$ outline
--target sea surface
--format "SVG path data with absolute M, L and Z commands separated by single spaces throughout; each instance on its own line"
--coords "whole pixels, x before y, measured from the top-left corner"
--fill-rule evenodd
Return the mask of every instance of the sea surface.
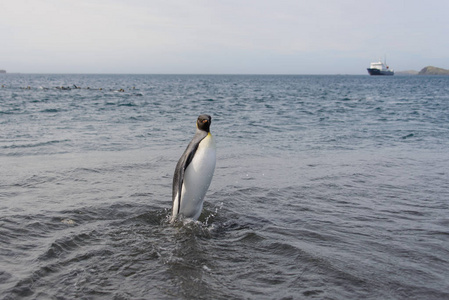
M 384 77 L 357 76 L 181 75 L 72 75 L 0 74 L 0 299 L 415 299 L 449 299 L 449 77 L 402 76 Z M 199 221 L 170 224 L 172 175 L 177 161 L 194 134 L 196 117 L 204 112 L 212 116 L 211 131 L 217 142 L 217 166 Z

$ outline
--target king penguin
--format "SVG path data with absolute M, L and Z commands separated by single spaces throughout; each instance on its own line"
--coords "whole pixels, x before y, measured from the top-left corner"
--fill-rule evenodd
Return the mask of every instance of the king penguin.
M 210 185 L 215 168 L 216 160 L 216 148 L 214 138 L 210 132 L 211 116 L 203 114 L 198 117 L 196 124 L 197 129 L 195 134 L 177 163 L 173 179 L 172 197 L 173 203 L 172 218 L 172 222 L 179 216 L 190 219 L 197 220 L 202 211 L 204 197 Z

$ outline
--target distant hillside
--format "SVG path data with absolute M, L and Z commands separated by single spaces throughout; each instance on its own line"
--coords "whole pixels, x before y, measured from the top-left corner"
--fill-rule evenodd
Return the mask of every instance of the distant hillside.
M 415 70 L 407 70 L 405 71 L 396 71 L 395 74 L 398 75 L 418 75 L 419 72 Z
M 424 68 L 417 74 L 420 75 L 449 75 L 449 71 L 448 69 L 444 69 L 431 66 L 428 66 Z
M 6 70 L 0 70 L 0 73 L 6 73 Z

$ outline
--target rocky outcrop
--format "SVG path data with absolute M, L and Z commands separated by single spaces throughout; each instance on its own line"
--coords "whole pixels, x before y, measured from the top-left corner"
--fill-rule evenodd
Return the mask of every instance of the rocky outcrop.
M 428 66 L 424 68 L 417 74 L 420 75 L 449 75 L 449 71 L 448 69 L 444 69 L 431 66 Z

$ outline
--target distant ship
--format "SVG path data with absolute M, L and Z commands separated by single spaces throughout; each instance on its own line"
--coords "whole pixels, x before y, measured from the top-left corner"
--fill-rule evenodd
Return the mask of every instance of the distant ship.
M 377 62 L 373 62 L 370 64 L 370 68 L 367 69 L 369 75 L 394 75 L 394 70 L 389 68 L 389 66 L 384 63 L 380 60 Z

